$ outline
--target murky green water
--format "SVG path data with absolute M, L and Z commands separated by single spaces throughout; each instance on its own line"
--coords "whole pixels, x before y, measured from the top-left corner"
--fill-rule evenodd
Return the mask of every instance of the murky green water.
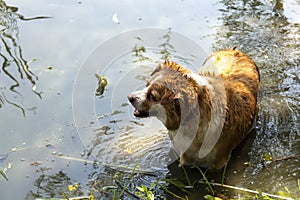
M 128 104 L 126 96 L 132 90 L 142 86 L 153 66 L 164 54 L 159 52 L 167 41 L 161 40 L 161 46 L 138 53 L 128 52 L 111 61 L 109 65 L 103 66 L 99 61 L 99 71 L 92 72 L 93 81 L 86 80 L 92 87 L 97 88 L 97 80 L 93 73 L 103 73 L 109 81 L 102 97 L 92 96 L 95 103 L 95 119 L 86 122 L 83 126 L 97 129 L 84 135 L 74 123 L 72 97 L 77 73 L 98 45 L 118 34 L 136 29 L 153 27 L 178 32 L 195 41 L 208 54 L 215 50 L 237 46 L 252 57 L 260 69 L 261 79 L 257 120 L 252 136 L 247 139 L 232 156 L 226 175 L 225 184 L 276 194 L 286 187 L 298 198 L 297 181 L 300 176 L 300 107 L 299 93 L 300 89 L 300 2 L 296 0 L 282 1 L 217 1 L 209 2 L 183 1 L 157 1 L 153 2 L 125 1 L 29 1 L 0 1 L 0 137 L 0 169 L 4 170 L 9 180 L 0 177 L 0 199 L 33 199 L 37 198 L 85 196 L 92 193 L 98 199 L 112 199 L 113 193 L 102 189 L 106 186 L 117 186 L 128 183 L 128 191 L 134 191 L 136 186 L 149 185 L 156 181 L 160 182 L 166 176 L 170 179 L 175 178 L 187 184 L 187 179 L 182 170 L 175 165 L 167 166 L 170 156 L 170 144 L 165 130 L 158 121 L 151 119 L 138 120 L 131 115 L 133 110 Z M 204 184 L 197 184 L 186 193 L 169 183 L 167 189 L 173 193 L 193 199 L 202 199 L 207 192 Z M 250 199 L 249 195 L 235 190 L 215 188 L 218 192 L 222 192 L 229 197 L 236 198 L 243 195 Z M 157 187 L 153 190 L 157 198 L 176 199 L 173 195 Z M 187 169 L 191 181 L 201 180 L 201 176 L 196 169 Z M 207 175 L 210 180 L 220 181 L 221 174 L 216 172 Z M 132 169 L 138 165 L 145 171 L 131 176 Z M 174 51 L 173 59 L 188 64 L 191 60 L 176 56 Z M 68 186 L 79 182 L 79 189 L 70 192 Z M 115 23 L 111 16 L 118 14 L 119 24 Z M 134 199 L 132 195 L 125 193 L 125 199 Z M 152 59 L 142 60 L 140 54 Z M 79 159 L 89 159 L 90 163 Z M 136 44 L 131 44 L 134 50 Z M 94 160 L 102 163 L 93 163 Z

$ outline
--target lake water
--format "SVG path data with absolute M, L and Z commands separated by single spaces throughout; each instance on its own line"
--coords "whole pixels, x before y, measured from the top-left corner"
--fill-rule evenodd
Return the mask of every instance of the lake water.
M 52 1 L 48 0 L 38 1 L 0 1 L 0 143 L 0 169 L 4 170 L 8 180 L 0 177 L 0 199 L 36 199 L 59 198 L 94 195 L 96 199 L 112 199 L 115 187 L 118 195 L 122 193 L 122 187 L 127 186 L 123 199 L 133 199 L 136 186 L 149 185 L 154 182 L 165 183 L 163 179 L 176 180 L 186 185 L 190 182 L 197 182 L 203 178 L 197 169 L 186 169 L 189 179 L 177 164 L 168 165 L 172 159 L 169 140 L 166 131 L 160 122 L 154 119 L 137 119 L 132 115 L 133 109 L 128 103 L 127 94 L 144 86 L 147 78 L 156 64 L 167 56 L 172 59 L 196 71 L 207 56 L 216 50 L 237 46 L 241 50 L 250 55 L 260 69 L 261 79 L 256 123 L 251 135 L 233 154 L 225 175 L 225 184 L 275 194 L 286 192 L 285 187 L 296 197 L 300 197 L 297 182 L 300 178 L 300 98 L 300 4 L 299 0 L 277 1 L 197 1 L 189 0 L 167 1 Z M 152 190 L 157 199 L 177 199 L 172 193 L 182 197 L 186 196 L 190 199 L 203 199 L 204 195 L 208 194 L 207 185 L 198 183 L 182 191 L 168 180 L 165 190 L 157 186 Z M 251 198 L 256 195 L 235 190 L 214 186 L 216 192 L 232 198 Z M 99 83 L 95 74 L 105 75 L 108 83 L 102 96 L 94 95 Z M 210 172 L 206 175 L 210 181 L 221 182 L 222 172 Z M 75 184 L 80 186 L 74 190 L 68 188 Z

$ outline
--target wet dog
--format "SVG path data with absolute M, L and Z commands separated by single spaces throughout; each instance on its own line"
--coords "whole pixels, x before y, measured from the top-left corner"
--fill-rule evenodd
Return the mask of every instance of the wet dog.
M 132 93 L 128 95 L 128 99 L 135 109 L 133 114 L 137 117 L 144 117 L 155 116 L 164 124 L 168 131 L 174 147 L 180 158 L 180 162 L 185 165 L 194 165 L 209 168 L 222 168 L 227 162 L 233 149 L 245 138 L 252 126 L 255 116 L 258 87 L 259 85 L 259 72 L 254 62 L 247 55 L 236 49 L 233 48 L 229 50 L 218 51 L 214 53 L 205 61 L 198 74 L 191 71 L 171 61 L 166 61 L 157 66 L 153 72 L 144 89 Z

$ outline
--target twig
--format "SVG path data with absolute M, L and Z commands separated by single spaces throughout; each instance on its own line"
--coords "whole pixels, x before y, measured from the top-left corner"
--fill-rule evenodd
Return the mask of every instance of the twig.
M 278 195 L 271 194 L 263 192 L 260 192 L 245 188 L 238 187 L 224 184 L 217 183 L 211 182 L 208 183 L 214 186 L 222 187 L 226 188 L 233 189 L 245 192 L 261 195 L 268 196 L 274 198 L 276 198 L 286 200 L 293 200 L 293 198 L 280 196 Z M 207 184 L 207 182 L 205 181 L 199 181 L 200 184 Z
M 7 154 L 11 153 L 16 152 L 27 150 L 41 148 L 47 148 L 47 145 L 39 145 L 35 146 L 28 147 L 18 148 L 14 148 L 11 150 L 0 154 Z
M 292 155 L 279 158 L 273 160 L 273 162 L 282 161 L 291 159 L 300 157 L 300 154 L 295 154 L 297 155 Z
M 130 172 L 134 171 L 136 173 L 140 173 L 145 175 L 154 176 L 158 176 L 158 174 L 154 172 L 150 171 L 143 170 L 129 167 L 127 166 L 119 165 L 115 165 L 102 162 L 97 161 L 93 161 L 85 159 L 84 159 L 73 157 L 57 155 L 58 158 L 69 160 L 81 162 L 95 164 L 99 164 L 103 165 L 107 167 L 113 168 L 119 171 L 126 172 Z

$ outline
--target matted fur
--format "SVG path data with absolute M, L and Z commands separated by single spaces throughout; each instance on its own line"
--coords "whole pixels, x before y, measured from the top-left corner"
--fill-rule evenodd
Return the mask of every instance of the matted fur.
M 211 168 L 220 168 L 224 166 L 228 160 L 230 153 L 244 138 L 248 133 L 254 120 L 256 107 L 256 103 L 259 81 L 259 72 L 254 62 L 245 54 L 233 48 L 233 49 L 215 52 L 205 62 L 203 66 L 199 71 L 199 74 L 195 74 L 174 62 L 166 61 L 157 66 L 147 83 L 145 89 L 132 93 L 128 96 L 129 100 L 135 108 L 135 116 L 140 117 L 156 116 L 160 120 L 161 120 L 169 131 L 169 135 L 175 146 L 179 147 L 178 151 L 181 163 L 189 165 L 196 165 Z M 221 126 L 220 136 L 210 141 L 213 147 L 205 156 L 199 156 L 199 152 L 206 136 L 209 134 L 213 135 L 212 129 L 216 131 Z M 178 134 L 182 138 L 178 140 L 180 144 L 175 144 L 174 138 Z M 180 145 L 183 146 L 188 143 L 188 147 L 180 149 Z M 209 128 L 209 124 L 215 126 L 216 129 Z M 224 113 L 224 116 L 220 115 L 217 113 Z

